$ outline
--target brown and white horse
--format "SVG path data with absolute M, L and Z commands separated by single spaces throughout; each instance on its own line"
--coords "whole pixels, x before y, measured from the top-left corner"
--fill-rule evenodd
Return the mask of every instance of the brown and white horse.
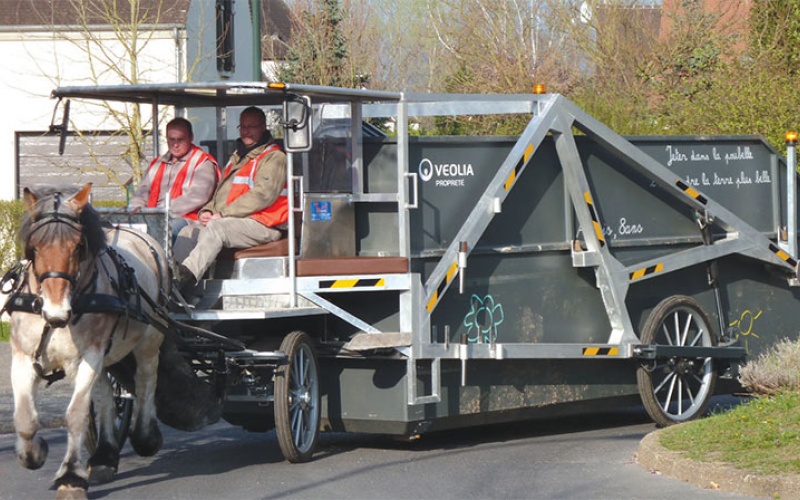
M 84 498 L 88 489 L 89 470 L 108 479 L 116 470 L 120 451 L 114 433 L 115 407 L 105 368 L 130 355 L 135 356 L 136 368 L 134 379 L 136 399 L 130 442 L 139 455 L 153 455 L 161 448 L 162 440 L 156 419 L 154 398 L 162 334 L 146 321 L 151 311 L 147 302 L 141 300 L 140 293 L 156 298 L 163 297 L 168 285 L 163 249 L 147 235 L 104 225 L 89 202 L 91 183 L 79 189 L 44 188 L 35 192 L 26 188 L 24 192 L 25 213 L 20 233 L 27 260 L 19 269 L 19 276 L 12 295 L 21 307 L 11 307 L 11 375 L 14 398 L 14 422 L 17 435 L 16 453 L 23 466 L 35 470 L 43 465 L 48 453 L 47 443 L 37 434 L 38 422 L 35 400 L 41 381 L 52 382 L 64 375 L 74 380 L 74 391 L 66 412 L 68 439 L 66 456 L 56 474 L 57 498 Z M 93 397 L 100 429 L 97 450 L 87 463 L 83 453 Z

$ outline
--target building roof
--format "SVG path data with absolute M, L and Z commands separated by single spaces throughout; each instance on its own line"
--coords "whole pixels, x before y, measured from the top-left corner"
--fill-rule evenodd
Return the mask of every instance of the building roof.
M 285 59 L 292 32 L 292 15 L 290 9 L 283 0 L 262 0 L 261 4 L 262 8 L 262 14 L 261 18 L 262 58 L 268 60 L 280 60 Z
M 65 27 L 94 26 L 109 26 L 111 16 L 105 12 L 111 5 L 116 4 L 118 17 L 122 19 L 130 19 L 130 3 L 126 1 L 92 0 L 0 0 L 0 31 L 31 30 L 44 30 L 53 31 L 54 26 L 63 31 Z M 292 30 L 290 9 L 283 0 L 261 0 L 262 52 L 265 59 L 281 59 L 285 57 Z M 185 26 L 191 0 L 139 0 L 141 23 L 168 26 Z M 86 10 L 83 14 L 75 5 L 88 5 Z M 210 2 L 209 0 L 194 0 Z
M 85 25 L 99 26 L 110 25 L 110 19 L 116 16 L 122 19 L 131 19 L 130 3 L 122 1 L 111 2 L 107 0 L 0 0 L 0 28 L 17 28 L 59 26 L 59 27 Z M 185 25 L 190 0 L 139 0 L 139 17 L 143 23 L 158 25 Z M 113 4 L 117 8 L 116 14 L 106 14 Z M 87 6 L 82 13 L 77 6 Z

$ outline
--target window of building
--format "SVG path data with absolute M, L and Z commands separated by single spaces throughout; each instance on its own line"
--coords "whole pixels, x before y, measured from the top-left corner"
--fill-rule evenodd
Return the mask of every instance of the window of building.
M 234 37 L 234 17 L 233 8 L 234 0 L 216 0 L 216 28 L 217 50 L 217 69 L 220 73 L 225 74 L 233 73 L 235 68 Z

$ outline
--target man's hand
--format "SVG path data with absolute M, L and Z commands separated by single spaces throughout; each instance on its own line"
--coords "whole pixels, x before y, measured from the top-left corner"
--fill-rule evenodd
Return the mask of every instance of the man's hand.
M 204 227 L 208 222 L 213 219 L 217 219 L 221 218 L 221 215 L 217 213 L 214 213 L 208 210 L 204 210 L 198 214 L 198 220 Z

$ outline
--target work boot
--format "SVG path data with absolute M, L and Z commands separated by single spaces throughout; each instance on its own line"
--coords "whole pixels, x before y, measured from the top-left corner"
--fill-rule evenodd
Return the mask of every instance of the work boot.
M 173 277 L 175 285 L 180 293 L 185 297 L 187 297 L 191 295 L 197 283 L 197 279 L 191 271 L 187 267 L 180 263 L 175 265 L 175 271 Z

